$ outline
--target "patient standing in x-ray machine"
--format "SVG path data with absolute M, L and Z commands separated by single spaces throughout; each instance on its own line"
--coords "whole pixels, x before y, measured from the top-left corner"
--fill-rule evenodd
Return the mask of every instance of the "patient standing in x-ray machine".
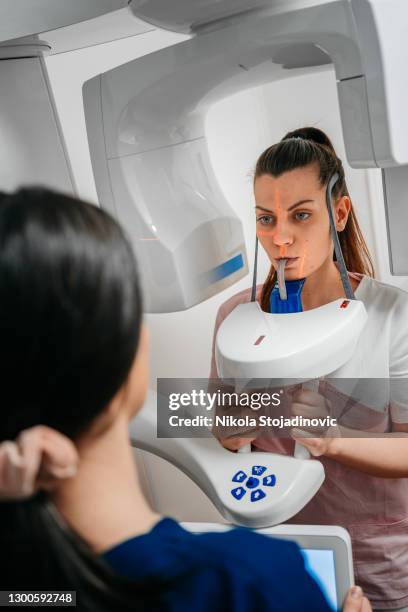
M 362 300 L 368 313 L 368 320 L 352 360 L 330 376 L 342 378 L 408 378 L 408 294 L 400 289 L 376 281 L 370 256 L 356 218 L 346 185 L 343 167 L 328 137 L 316 128 L 303 128 L 287 134 L 282 141 L 268 148 L 257 161 L 254 182 L 257 235 L 272 264 L 270 272 L 264 284 L 257 287 L 257 299 L 265 311 L 269 312 L 270 295 L 275 284 L 279 258 L 286 258 L 285 280 L 306 278 L 302 293 L 303 311 L 318 307 L 344 296 L 339 272 L 333 256 L 333 247 L 325 198 L 325 186 L 335 171 L 340 177 L 334 188 L 335 222 L 350 280 L 356 299 Z M 292 521 L 298 523 L 342 525 L 352 536 L 356 581 L 363 586 L 376 609 L 408 610 L 408 555 L 408 409 L 390 402 L 384 412 L 377 415 L 374 430 L 382 438 L 362 437 L 365 433 L 341 426 L 332 437 L 311 438 L 295 437 L 325 464 L 326 479 L 317 495 Z M 254 431 L 236 432 L 220 441 L 227 449 L 236 450 L 251 440 L 257 450 L 293 454 L 294 441 L 286 438 L 276 438 Z M 320 393 L 304 389 L 293 397 L 292 413 L 305 416 L 326 416 L 328 412 L 327 399 Z M 221 323 L 238 304 L 250 301 L 252 292 L 248 289 L 240 292 L 222 304 L 217 315 L 214 338 Z M 213 347 L 210 378 L 218 378 Z

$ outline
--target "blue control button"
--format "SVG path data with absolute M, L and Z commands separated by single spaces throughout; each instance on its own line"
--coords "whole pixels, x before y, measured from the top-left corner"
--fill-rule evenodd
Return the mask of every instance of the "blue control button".
M 246 494 L 246 490 L 242 487 L 239 487 L 232 490 L 231 489 L 231 494 L 238 500 L 239 500 Z
M 261 489 L 257 489 L 257 490 L 251 492 L 251 502 L 259 501 L 260 500 L 267 496 L 266 495 Z
M 246 483 L 247 488 L 252 489 L 256 488 L 259 484 L 259 480 L 257 478 L 253 477 L 249 477 Z
M 275 486 L 276 482 L 276 477 L 273 473 L 272 475 L 269 475 L 263 478 L 263 485 L 266 486 L 271 486 L 271 487 Z
M 257 465 L 252 467 L 252 475 L 256 476 L 260 476 L 261 475 L 265 472 L 267 468 L 263 466 L 262 466 Z
M 239 483 L 243 482 L 246 478 L 247 477 L 245 473 L 241 470 L 237 472 L 232 479 L 233 482 L 239 482 Z

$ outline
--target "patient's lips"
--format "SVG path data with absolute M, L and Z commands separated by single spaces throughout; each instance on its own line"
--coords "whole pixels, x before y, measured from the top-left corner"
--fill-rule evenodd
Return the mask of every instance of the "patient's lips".
M 294 258 L 286 258 L 287 264 L 286 262 L 285 270 L 292 266 L 295 266 L 299 259 L 300 258 L 296 257 Z
M 273 266 L 277 268 L 281 259 L 285 259 L 286 261 L 285 270 L 296 265 L 300 258 L 298 257 L 290 257 L 286 256 L 285 258 L 280 257 L 274 260 L 275 266 Z

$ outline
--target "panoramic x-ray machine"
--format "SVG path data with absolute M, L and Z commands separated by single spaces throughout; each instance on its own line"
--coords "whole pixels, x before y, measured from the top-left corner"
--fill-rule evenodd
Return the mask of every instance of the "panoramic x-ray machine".
M 173 312 L 191 307 L 227 288 L 248 273 L 242 227 L 220 190 L 209 159 L 204 124 L 207 110 L 217 101 L 242 89 L 315 70 L 326 64 L 334 65 L 348 163 L 357 168 L 382 167 L 391 271 L 396 275 L 408 274 L 408 252 L 406 245 L 408 178 L 408 72 L 402 68 L 408 58 L 408 8 L 406 0 L 132 0 L 129 8 L 139 18 L 158 27 L 190 34 L 190 39 L 127 63 L 85 82 L 83 94 L 89 144 L 100 205 L 119 219 L 133 240 L 142 277 L 147 312 Z M 254 527 L 272 526 L 293 516 L 310 500 L 325 478 L 320 461 L 261 453 L 232 454 L 213 439 L 157 439 L 155 416 L 155 397 L 131 426 L 133 444 L 168 459 L 187 474 L 203 489 L 227 520 Z M 72 180 L 40 55 L 47 46 L 46 34 L 39 41 L 33 35 L 107 13 L 126 5 L 125 0 L 96 0 L 61 2 L 38 0 L 36 12 L 30 11 L 27 0 L 13 1 L 0 6 L 0 51 L 0 81 L 2 88 L 0 119 L 5 129 L 3 143 L 11 142 L 10 153 L 21 160 L 19 182 L 25 182 L 30 160 L 23 152 L 32 151 L 36 125 L 41 125 L 42 154 L 49 157 L 49 170 L 57 186 L 72 190 Z M 220 376 L 230 379 L 261 377 L 314 378 L 328 374 L 349 359 L 365 321 L 364 307 L 351 296 L 348 309 L 336 302 L 307 313 L 268 315 L 252 304 L 252 312 L 235 309 L 236 322 L 226 319 L 217 340 L 217 359 Z M 276 345 L 267 339 L 278 331 L 285 338 L 295 320 L 303 334 L 293 334 L 292 352 L 276 352 Z M 22 131 L 18 118 L 23 112 L 32 114 L 32 132 Z M 332 351 L 334 337 L 346 339 L 338 352 Z M 236 329 L 245 327 L 242 342 L 235 342 Z M 318 328 L 318 345 L 312 343 Z M 7 167 L 1 178 L 7 182 Z M 261 345 L 254 341 L 263 335 Z
M 132 233 L 142 271 L 149 312 L 184 310 L 215 293 L 246 274 L 246 259 L 240 226 L 220 191 L 208 156 L 204 125 L 206 111 L 216 101 L 239 90 L 330 63 L 334 63 L 348 160 L 355 167 L 383 166 L 393 273 L 401 273 L 408 270 L 408 257 L 400 231 L 403 213 L 404 178 L 408 180 L 408 145 L 401 122 L 408 126 L 402 102 L 408 92 L 407 79 L 398 69 L 402 41 L 396 33 L 408 15 L 405 2 L 359 0 L 330 2 L 214 1 L 191 2 L 179 0 L 164 2 L 139 0 L 130 4 L 137 16 L 163 28 L 195 34 L 191 39 L 118 67 L 85 83 L 84 102 L 93 166 L 101 205 L 117 215 Z M 135 444 L 173 462 L 195 480 L 227 519 L 256 528 L 276 524 L 293 516 L 311 499 L 324 479 L 324 469 L 319 461 L 260 453 L 230 454 L 213 439 L 158 439 L 148 416 L 154 417 L 155 410 L 145 410 L 131 427 Z M 221 326 L 217 340 L 217 363 L 220 376 L 228 379 L 251 378 L 314 378 L 331 373 L 350 358 L 366 318 L 363 304 L 351 298 L 348 308 L 341 308 L 344 299 L 307 313 L 266 315 L 255 302 L 237 307 Z

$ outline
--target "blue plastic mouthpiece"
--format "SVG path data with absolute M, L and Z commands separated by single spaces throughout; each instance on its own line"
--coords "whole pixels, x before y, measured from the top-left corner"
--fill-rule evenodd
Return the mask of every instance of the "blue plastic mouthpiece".
M 287 298 L 286 300 L 281 299 L 279 289 L 278 282 L 275 286 L 271 293 L 270 300 L 270 312 L 276 314 L 293 313 L 302 312 L 301 294 L 306 278 L 288 281 L 285 281 L 286 286 Z

